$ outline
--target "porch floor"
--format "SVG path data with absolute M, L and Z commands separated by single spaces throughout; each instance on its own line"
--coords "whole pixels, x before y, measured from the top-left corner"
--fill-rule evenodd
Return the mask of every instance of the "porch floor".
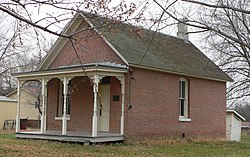
M 91 132 L 79 132 L 67 131 L 67 134 L 63 136 L 61 131 L 46 131 L 46 133 L 41 134 L 40 131 L 26 131 L 24 132 L 20 132 L 16 133 L 16 138 L 29 139 L 36 139 L 51 140 L 63 142 L 67 142 L 82 143 L 87 144 L 92 143 L 96 143 L 115 142 L 120 142 L 124 140 L 124 136 L 123 135 L 106 132 L 98 132 L 97 137 L 92 137 Z

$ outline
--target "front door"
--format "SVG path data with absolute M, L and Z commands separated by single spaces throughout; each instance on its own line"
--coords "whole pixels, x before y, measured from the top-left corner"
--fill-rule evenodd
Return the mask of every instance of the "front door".
M 110 85 L 101 85 L 100 87 L 99 85 L 98 100 L 98 131 L 109 131 L 109 122 L 110 100 Z

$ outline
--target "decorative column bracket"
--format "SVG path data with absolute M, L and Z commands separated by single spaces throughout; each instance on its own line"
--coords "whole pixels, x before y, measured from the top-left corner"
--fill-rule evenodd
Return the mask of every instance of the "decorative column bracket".
M 93 85 L 94 101 L 93 117 L 92 120 L 92 137 L 96 137 L 97 135 L 97 127 L 98 123 L 97 114 L 97 98 L 98 100 L 97 94 L 98 96 L 99 81 L 104 77 L 106 76 L 96 75 L 94 75 L 89 77 L 93 80 Z
M 93 92 L 96 92 L 94 91 L 98 92 L 98 88 L 95 88 L 99 86 L 98 85 L 101 79 L 107 76 L 101 75 L 93 75 L 88 77 L 93 81 L 93 87 L 96 87 L 94 88 L 93 88 Z
M 69 81 L 73 78 L 62 77 L 64 78 L 61 78 L 59 79 L 63 81 L 63 94 L 64 98 L 63 105 L 63 111 L 62 126 L 62 135 L 66 135 L 67 131 L 67 99 L 68 89 L 68 85 Z

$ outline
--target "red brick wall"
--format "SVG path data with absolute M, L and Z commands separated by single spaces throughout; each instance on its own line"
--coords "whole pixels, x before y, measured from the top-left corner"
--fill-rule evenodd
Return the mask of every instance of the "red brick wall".
M 96 32 L 92 30 L 88 30 L 77 34 L 75 40 L 76 38 L 75 44 L 74 44 L 78 54 L 83 64 L 90 63 L 106 62 L 110 62 L 124 64 L 123 62 L 115 53 Z M 68 41 L 61 51 L 57 56 L 50 66 L 49 69 L 56 68 L 60 66 L 67 65 L 74 65 L 79 64 L 78 58 L 73 50 L 71 43 Z M 86 27 L 86 23 L 83 22 L 78 29 Z
M 68 128 L 66 128 L 70 131 L 77 131 L 90 132 L 92 129 L 92 125 L 93 105 L 93 91 L 92 86 L 88 79 L 85 78 L 86 83 L 85 81 L 84 83 L 84 77 L 76 77 L 71 80 L 72 89 L 71 96 L 70 102 L 71 100 L 70 113 L 70 121 L 68 121 Z
M 181 76 L 145 70 L 133 68 L 133 71 L 131 83 L 131 95 L 130 104 L 132 104 L 132 109 L 126 109 L 125 122 L 125 136 L 135 138 L 168 137 L 181 137 L 184 132 L 187 138 L 197 137 L 195 138 L 208 138 L 212 137 L 221 138 L 225 138 L 226 125 L 225 121 L 226 115 L 225 109 L 226 105 L 226 99 L 225 94 L 226 90 L 225 83 L 221 82 L 194 78 L 190 77 L 186 77 L 189 81 L 189 102 L 191 122 L 179 122 L 179 79 Z
M 70 119 L 67 124 L 67 130 L 69 131 L 86 132 L 90 132 L 92 129 L 93 104 L 93 89 L 91 83 L 86 78 L 82 77 L 76 77 L 71 80 L 72 91 L 71 94 Z M 53 79 L 48 82 L 48 107 L 47 120 L 48 130 L 55 130 L 60 131 L 62 130 L 61 126 L 62 120 L 54 120 L 57 114 L 58 94 L 58 89 L 59 79 Z M 115 77 L 111 77 L 110 92 L 110 132 L 115 133 L 119 133 L 120 131 L 121 104 L 121 101 L 115 102 L 117 101 L 113 101 L 113 95 L 120 95 L 120 82 Z M 121 100 L 121 96 L 120 99 Z
M 61 127 L 62 122 L 60 121 L 55 121 L 55 118 L 57 114 L 58 94 L 59 95 L 58 89 L 59 87 L 59 80 L 57 79 L 51 79 L 47 84 L 48 97 L 47 106 L 47 130 L 53 130 L 60 131 L 62 130 Z
M 91 131 L 92 127 L 93 102 L 93 92 L 92 87 L 89 81 L 83 77 L 76 77 L 71 80 L 72 90 L 70 100 L 71 104 L 70 105 L 70 120 L 67 121 L 67 130 L 70 131 L 78 131 L 87 132 Z M 57 79 L 52 79 L 48 84 L 48 113 L 47 118 L 48 116 L 48 130 L 62 130 L 61 123 L 63 122 L 60 120 L 55 120 L 56 115 L 57 117 L 58 92 L 58 88 L 59 80 Z M 83 81 L 85 80 L 86 82 Z
M 131 83 L 131 98 L 129 102 L 128 96 L 129 92 L 128 87 L 128 80 L 127 78 L 125 109 L 125 138 L 132 138 L 173 137 L 180 138 L 184 132 L 187 138 L 225 138 L 225 131 L 226 127 L 225 118 L 225 105 L 226 101 L 225 94 L 225 83 L 189 77 L 184 77 L 189 80 L 189 114 L 192 122 L 179 122 L 179 79 L 181 76 L 133 68 L 133 71 Z M 71 112 L 70 119 L 67 130 L 72 131 L 78 131 L 87 132 L 91 131 L 92 126 L 93 104 L 93 92 L 90 82 L 82 82 L 84 77 L 76 77 L 72 79 L 71 83 L 74 88 L 71 95 Z M 120 83 L 115 77 L 111 77 L 110 92 L 110 132 L 115 133 L 120 133 L 121 102 Z M 57 79 L 51 79 L 48 84 L 48 130 L 61 130 L 61 120 L 55 120 L 57 109 L 58 84 L 59 80 Z M 120 101 L 113 101 L 113 95 L 120 95 Z M 132 104 L 132 109 L 127 109 L 128 103 Z
M 114 77 L 111 77 L 110 92 L 110 132 L 113 133 L 120 133 L 120 128 L 121 110 L 121 85 L 119 80 Z M 115 95 L 119 95 L 120 99 L 120 101 L 113 101 L 113 96 Z

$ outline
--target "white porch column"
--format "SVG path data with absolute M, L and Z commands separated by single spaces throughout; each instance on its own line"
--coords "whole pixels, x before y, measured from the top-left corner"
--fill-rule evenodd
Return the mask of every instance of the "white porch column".
M 20 132 L 20 107 L 21 101 L 20 103 L 21 99 L 21 91 L 22 81 L 18 80 L 17 95 L 18 102 L 17 107 L 16 123 L 16 124 L 15 128 L 16 126 L 16 132 Z
M 44 106 L 44 132 L 46 132 L 47 128 L 47 104 L 48 106 L 47 101 L 47 84 L 48 80 L 47 79 L 45 83 L 44 96 L 44 103 L 45 101 Z
M 42 82 L 42 109 L 41 122 L 41 126 L 40 131 L 41 133 L 45 133 L 46 131 L 46 113 L 47 97 L 47 80 L 43 78 L 41 82 Z
M 68 87 L 68 83 L 70 79 L 66 77 L 64 77 L 63 80 L 63 93 L 64 97 L 63 106 L 63 111 L 62 126 L 62 135 L 66 135 L 67 131 L 67 101 Z
M 123 135 L 124 135 L 124 114 L 125 100 L 125 79 L 123 78 L 120 79 L 121 85 L 121 96 L 122 104 L 121 119 L 120 134 Z
M 93 79 L 94 85 L 93 84 L 94 99 L 94 107 L 93 111 L 92 126 L 92 137 L 96 137 L 97 135 L 97 127 L 98 123 L 97 118 L 97 103 L 98 95 L 98 91 L 99 85 L 98 87 L 99 81 L 99 77 L 98 75 L 94 75 Z
M 120 128 L 120 134 L 123 135 L 124 135 L 124 118 L 125 102 L 125 78 L 126 77 L 122 76 L 117 77 L 119 76 L 115 77 L 120 81 L 121 85 L 121 102 L 122 100 L 121 105 L 121 114 L 120 125 L 121 123 Z

